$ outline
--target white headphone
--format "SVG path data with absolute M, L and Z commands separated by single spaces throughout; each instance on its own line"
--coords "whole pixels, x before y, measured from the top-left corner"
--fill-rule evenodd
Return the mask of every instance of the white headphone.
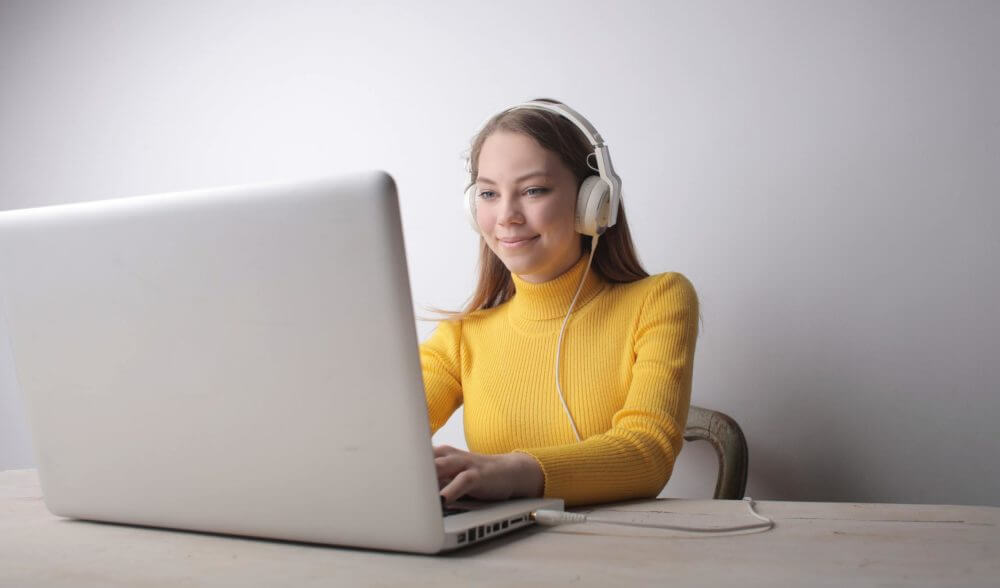
M 575 231 L 584 235 L 595 236 L 602 234 L 607 228 L 615 225 L 621 196 L 621 180 L 614 170 L 607 147 L 599 133 L 584 117 L 564 104 L 539 101 L 531 101 L 510 107 L 497 114 L 501 114 L 518 109 L 529 109 L 549 111 L 560 115 L 567 119 L 580 129 L 594 148 L 598 174 L 586 177 L 580 186 L 575 213 Z M 477 188 L 473 180 L 470 161 L 468 166 L 469 172 L 463 204 L 470 224 L 476 232 L 480 232 L 476 217 Z M 588 167 L 590 158 L 588 154 Z

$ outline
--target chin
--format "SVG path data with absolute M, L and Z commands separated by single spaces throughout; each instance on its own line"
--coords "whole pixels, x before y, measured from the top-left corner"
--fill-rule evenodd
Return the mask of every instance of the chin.
M 512 273 L 520 275 L 530 271 L 531 270 L 530 266 L 520 263 L 519 264 L 516 260 L 512 262 L 509 260 L 501 258 L 501 260 L 507 269 Z
M 529 260 L 521 258 L 513 257 L 498 256 L 507 269 L 511 272 L 518 275 L 529 274 L 536 270 L 537 264 L 533 263 Z

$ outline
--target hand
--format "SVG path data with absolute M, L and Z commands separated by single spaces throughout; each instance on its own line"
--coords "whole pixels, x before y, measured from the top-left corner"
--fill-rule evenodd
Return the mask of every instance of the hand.
M 516 497 L 539 497 L 543 494 L 544 478 L 541 468 L 535 459 L 527 454 L 515 452 L 497 455 L 478 454 L 460 450 L 449 446 L 436 446 L 434 449 L 435 461 L 441 494 L 449 504 L 463 496 L 484 500 L 500 500 Z

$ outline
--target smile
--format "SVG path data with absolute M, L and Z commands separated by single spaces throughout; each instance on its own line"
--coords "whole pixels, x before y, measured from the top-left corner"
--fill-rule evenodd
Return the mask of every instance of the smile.
M 506 249 L 515 249 L 525 247 L 533 243 L 539 237 L 537 236 L 533 237 L 515 241 L 508 241 L 500 240 L 498 241 L 500 246 Z

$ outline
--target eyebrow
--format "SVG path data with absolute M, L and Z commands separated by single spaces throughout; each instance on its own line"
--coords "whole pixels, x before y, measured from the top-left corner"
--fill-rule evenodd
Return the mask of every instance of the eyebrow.
M 526 179 L 539 176 L 543 177 L 547 177 L 547 173 L 543 170 L 538 171 L 534 171 L 523 175 L 516 179 L 515 182 L 520 182 Z M 492 180 L 488 179 L 482 176 L 477 176 L 477 182 L 487 183 L 492 184 L 497 184 Z

